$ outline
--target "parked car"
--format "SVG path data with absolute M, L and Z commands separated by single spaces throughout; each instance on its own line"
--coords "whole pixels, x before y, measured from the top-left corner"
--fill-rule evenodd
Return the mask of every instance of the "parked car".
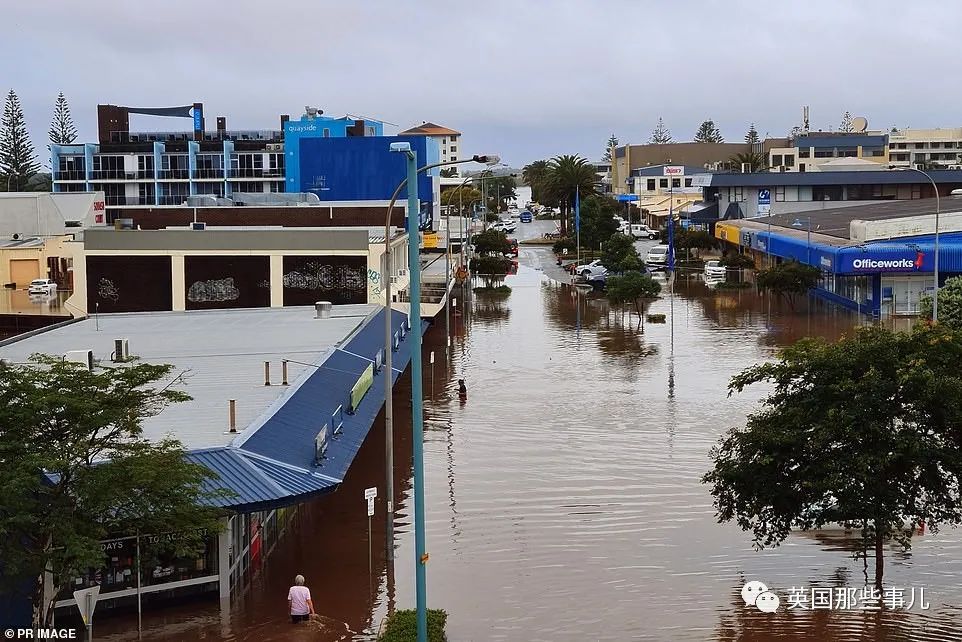
M 532 212 L 525 210 L 520 213 L 520 223 L 531 223 L 533 219 Z
M 508 233 L 514 233 L 517 229 L 517 222 L 509 217 L 505 217 L 499 221 L 502 226 L 502 230 Z
M 519 254 L 519 245 L 518 240 L 514 238 L 508 239 L 511 246 L 510 253 L 512 256 L 517 257 Z
M 28 285 L 28 294 L 36 294 L 51 295 L 55 293 L 57 289 L 56 283 L 50 279 L 35 279 Z
M 658 232 L 650 228 L 644 224 L 631 224 L 630 228 L 632 236 L 636 238 L 643 238 L 654 239 L 658 237 Z
M 622 220 L 619 226 L 617 231 L 622 234 L 627 235 L 631 235 L 630 229 L 631 225 L 626 221 Z
M 723 265 L 722 267 L 720 260 L 710 260 L 705 262 L 704 271 L 704 275 L 706 279 L 710 279 L 725 278 L 727 270 Z
M 607 270 L 601 263 L 601 259 L 597 259 L 589 263 L 577 266 L 573 269 L 573 273 L 581 276 L 587 279 L 593 277 L 607 274 Z
M 656 245 L 648 250 L 645 260 L 646 265 L 654 267 L 666 267 L 669 248 L 667 245 Z

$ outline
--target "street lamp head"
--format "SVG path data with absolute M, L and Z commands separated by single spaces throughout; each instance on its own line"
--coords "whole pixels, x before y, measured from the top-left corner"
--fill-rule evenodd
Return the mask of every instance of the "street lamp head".
M 484 155 L 474 155 L 472 159 L 473 161 L 491 166 L 496 165 L 501 162 L 500 156 L 492 154 L 486 154 Z
M 390 144 L 390 152 L 411 152 L 411 146 L 409 142 L 395 142 Z

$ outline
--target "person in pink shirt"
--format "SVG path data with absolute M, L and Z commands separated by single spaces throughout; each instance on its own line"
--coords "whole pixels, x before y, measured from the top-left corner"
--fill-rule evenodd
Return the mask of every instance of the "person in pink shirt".
M 289 611 L 293 623 L 308 621 L 315 612 L 309 589 L 305 585 L 305 579 L 303 575 L 297 575 L 294 580 L 294 585 L 290 587 L 288 598 Z

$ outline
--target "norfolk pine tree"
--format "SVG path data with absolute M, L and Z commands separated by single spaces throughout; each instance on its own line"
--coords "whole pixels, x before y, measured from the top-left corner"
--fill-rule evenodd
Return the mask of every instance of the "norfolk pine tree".
M 705 143 L 724 143 L 724 138 L 712 119 L 707 119 L 700 126 L 694 137 L 694 142 Z
M 63 92 L 60 92 L 56 100 L 54 113 L 50 128 L 48 133 L 50 142 L 57 145 L 65 145 L 73 143 L 77 139 L 78 134 L 71 115 L 69 106 Z
M 665 125 L 663 119 L 659 117 L 657 124 L 649 139 L 649 144 L 668 144 L 673 142 L 672 135 Z
M 30 180 L 40 170 L 40 164 L 37 159 L 25 122 L 23 111 L 18 97 L 12 88 L 7 96 L 0 125 L 0 189 L 6 190 L 9 183 L 9 191 L 25 191 Z

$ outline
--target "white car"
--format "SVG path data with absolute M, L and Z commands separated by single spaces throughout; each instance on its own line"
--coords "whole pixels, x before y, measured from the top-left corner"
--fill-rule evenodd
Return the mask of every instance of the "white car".
M 576 266 L 573 272 L 576 274 L 588 279 L 607 275 L 607 269 L 602 264 L 600 259 L 596 259 L 590 263 Z
M 645 260 L 645 264 L 654 267 L 666 267 L 667 261 L 669 246 L 665 245 L 656 245 L 648 250 Z
M 57 289 L 57 285 L 52 279 L 35 279 L 28 285 L 28 294 L 32 294 L 51 295 L 55 293 Z
M 631 235 L 630 224 L 626 221 L 622 220 L 619 224 L 618 230 L 617 231 L 622 234 L 627 235 Z
M 518 222 L 510 218 L 503 218 L 499 221 L 501 225 L 501 229 L 507 233 L 514 233 L 517 229 Z
M 658 237 L 658 232 L 643 224 L 631 224 L 630 228 L 632 236 L 636 238 L 643 238 L 654 239 Z
M 726 278 L 727 268 L 721 265 L 720 260 L 710 260 L 705 262 L 704 271 L 704 275 L 706 279 L 711 279 Z

